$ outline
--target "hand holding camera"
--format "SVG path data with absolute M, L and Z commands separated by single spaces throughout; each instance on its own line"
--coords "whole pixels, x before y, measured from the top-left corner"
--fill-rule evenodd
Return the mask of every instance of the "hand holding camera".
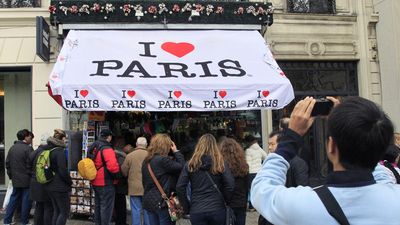
M 314 120 L 313 116 L 314 117 L 319 116 L 326 116 L 329 114 L 333 107 L 338 105 L 339 101 L 332 97 L 328 97 L 320 99 L 315 99 L 312 97 L 306 97 L 306 98 L 298 102 L 292 112 L 289 123 L 289 128 L 297 133 L 302 136 L 306 133 L 311 126 Z

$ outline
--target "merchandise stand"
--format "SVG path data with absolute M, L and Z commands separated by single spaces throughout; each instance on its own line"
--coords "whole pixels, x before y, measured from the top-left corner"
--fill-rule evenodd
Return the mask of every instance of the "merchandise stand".
M 70 175 L 72 182 L 71 190 L 70 207 L 70 213 L 73 215 L 87 215 L 93 218 L 94 216 L 94 204 L 95 206 L 94 191 L 89 181 L 80 176 L 77 171 L 70 171 Z M 86 158 L 87 156 L 88 147 L 94 142 L 95 138 L 95 121 L 90 121 L 88 122 L 84 122 L 83 130 L 82 149 L 82 158 Z
M 77 171 L 71 171 L 70 174 L 72 181 L 72 188 L 70 200 L 70 211 L 72 215 L 76 214 L 83 215 L 94 216 L 94 206 L 95 204 L 94 193 L 93 189 L 90 184 L 90 181 L 83 178 L 79 175 Z

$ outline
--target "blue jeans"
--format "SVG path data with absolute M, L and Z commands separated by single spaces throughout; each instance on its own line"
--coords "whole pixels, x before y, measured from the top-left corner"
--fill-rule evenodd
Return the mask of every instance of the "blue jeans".
M 98 225 L 110 225 L 114 206 L 115 194 L 115 187 L 112 185 L 108 185 L 106 186 L 95 186 L 93 187 L 95 192 L 95 224 Z
M 167 207 L 162 209 L 160 209 L 154 212 L 145 210 L 149 216 L 150 225 L 175 225 L 175 222 L 171 221 Z
M 148 211 L 142 209 L 142 196 L 130 196 L 131 215 L 131 219 L 132 225 L 141 225 L 141 215 L 143 212 L 143 225 L 150 225 Z
M 7 207 L 6 214 L 4 218 L 4 224 L 11 224 L 13 215 L 16 208 L 19 204 L 20 201 L 21 203 L 21 224 L 28 224 L 29 222 L 29 215 L 31 207 L 31 205 L 29 197 L 29 188 L 18 188 L 14 187 L 13 190 L 12 194 L 11 194 L 9 203 Z
M 226 209 L 221 209 L 223 210 L 218 210 L 213 212 L 195 213 L 191 213 L 190 216 L 190 221 L 192 225 L 224 225 L 226 221 L 225 222 L 226 216 Z

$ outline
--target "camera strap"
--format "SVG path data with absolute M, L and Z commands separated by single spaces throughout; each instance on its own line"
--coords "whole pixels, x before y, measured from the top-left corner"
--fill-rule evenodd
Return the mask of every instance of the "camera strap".
M 327 186 L 324 185 L 317 187 L 313 190 L 317 193 L 318 196 L 321 200 L 328 212 L 332 217 L 336 219 L 337 223 L 338 221 L 340 225 L 350 225 L 345 215 L 340 206 L 333 195 L 329 190 Z

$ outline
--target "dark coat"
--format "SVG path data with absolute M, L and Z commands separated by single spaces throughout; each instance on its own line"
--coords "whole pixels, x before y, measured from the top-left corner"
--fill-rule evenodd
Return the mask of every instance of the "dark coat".
M 214 212 L 225 208 L 225 202 L 229 205 L 234 189 L 234 178 L 227 164 L 225 164 L 225 169 L 223 173 L 214 175 L 210 171 L 212 160 L 210 156 L 202 156 L 202 165 L 199 170 L 192 172 L 188 172 L 188 164 L 186 164 L 180 176 L 176 187 L 179 199 L 183 206 L 186 212 L 195 213 Z M 222 197 L 216 190 L 206 173 L 208 172 L 224 197 L 224 200 Z M 190 181 L 191 187 L 191 199 L 190 204 L 187 198 L 187 192 L 185 191 Z
M 30 153 L 33 152 L 33 148 L 25 142 L 21 141 L 17 141 L 10 149 L 7 155 L 6 161 L 6 165 L 7 173 L 9 177 L 12 181 L 13 187 L 24 188 L 28 188 L 30 184 L 30 170 L 31 172 L 29 157 Z
M 170 196 L 171 192 L 175 191 L 176 182 L 183 167 L 185 163 L 184 156 L 179 152 L 175 152 L 173 157 L 169 156 L 164 156 L 156 155 L 150 160 L 150 164 L 153 171 L 155 175 L 167 196 Z M 167 207 L 163 201 L 160 193 L 149 172 L 147 167 L 148 163 L 143 161 L 142 170 L 142 180 L 144 189 L 143 202 L 142 200 L 143 208 L 150 211 L 154 211 L 161 208 Z
M 48 144 L 50 149 L 54 149 L 50 154 L 50 166 L 51 170 L 55 172 L 55 174 L 53 178 L 50 182 L 45 184 L 45 188 L 47 191 L 58 192 L 70 192 L 72 183 L 68 170 L 67 161 L 65 150 L 65 144 L 54 138 L 50 137 L 48 140 Z
M 47 145 L 40 145 L 35 151 L 30 154 L 29 158 L 31 166 L 31 170 L 30 191 L 30 198 L 34 201 L 42 202 L 46 201 L 50 201 L 50 199 L 45 189 L 45 185 L 43 184 L 38 183 L 36 179 L 36 163 L 39 155 L 45 150 L 52 149 Z
M 243 177 L 236 177 L 234 178 L 235 182 L 234 191 L 233 195 L 229 204 L 230 207 L 235 208 L 245 208 L 247 207 L 248 197 L 248 177 L 247 175 Z
M 296 156 L 289 162 L 290 166 L 287 172 L 286 182 L 285 186 L 287 187 L 308 186 L 309 184 L 309 175 L 307 163 L 301 158 L 298 156 Z
M 128 185 L 127 178 L 123 176 L 122 177 L 122 173 L 119 179 L 118 178 L 118 183 L 116 186 L 116 193 L 119 194 L 123 194 L 127 195 L 128 193 Z M 124 161 L 125 161 L 126 155 L 124 152 L 117 150 L 115 150 L 117 158 L 117 161 L 120 167 L 122 166 Z M 120 170 L 121 172 L 121 167 Z

